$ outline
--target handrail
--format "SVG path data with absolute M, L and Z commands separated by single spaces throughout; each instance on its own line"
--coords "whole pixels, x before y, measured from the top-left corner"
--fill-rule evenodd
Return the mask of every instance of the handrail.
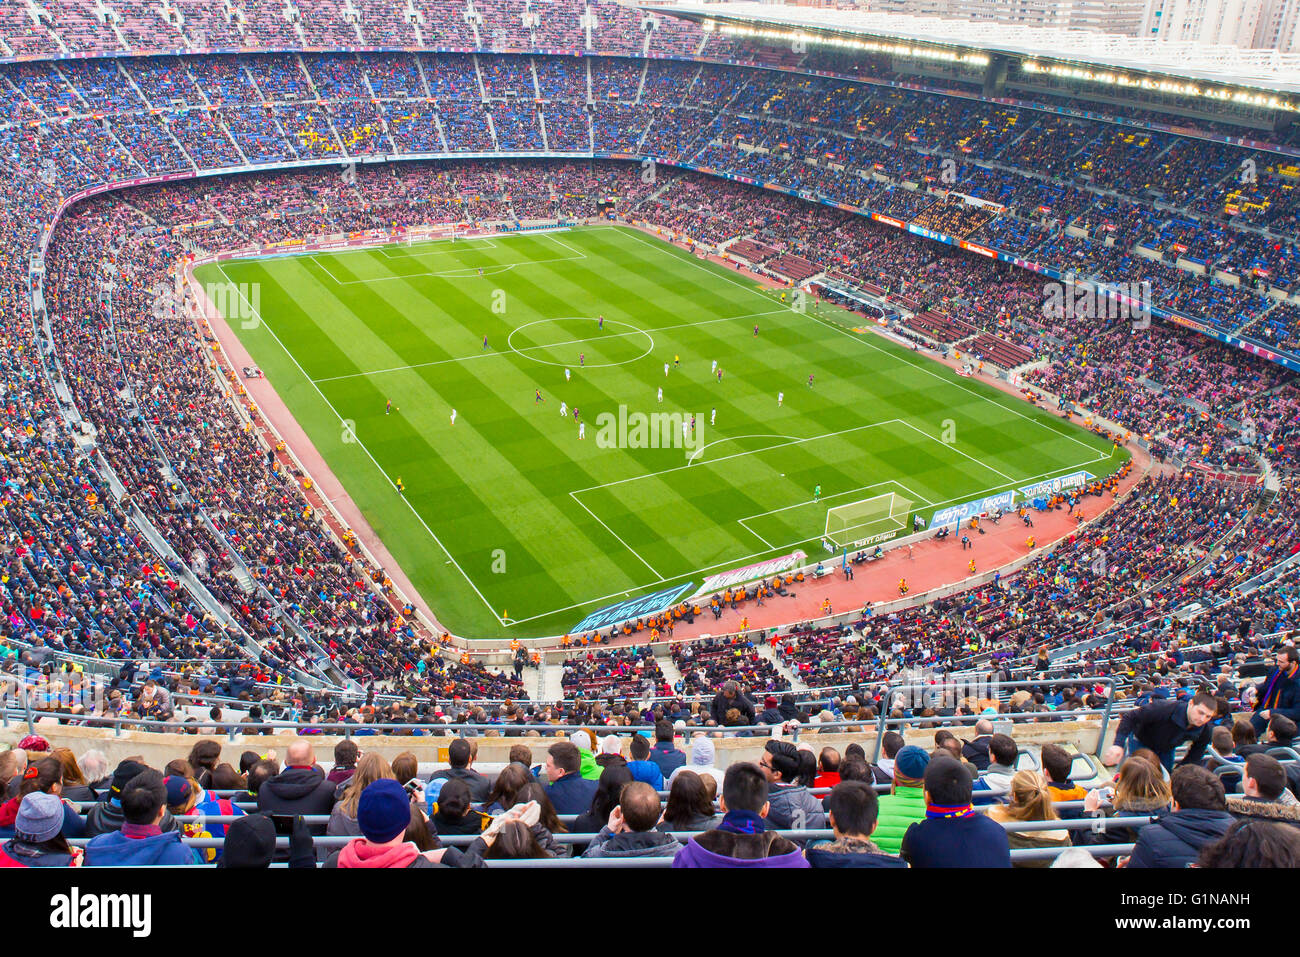
M 211 722 L 226 729 L 204 736 L 213 737 L 224 733 L 231 742 L 239 736 L 299 732 L 299 737 L 312 737 L 301 733 L 305 730 L 334 735 L 367 737 L 381 731 L 400 731 L 411 737 L 448 737 L 466 731 L 494 731 L 503 739 L 524 736 L 524 731 L 535 730 L 553 738 L 556 732 L 595 731 L 602 736 L 630 736 L 652 730 L 650 725 L 593 728 L 591 724 L 491 724 L 473 723 L 433 724 L 385 723 L 359 724 L 339 722 L 290 722 L 262 720 L 255 722 Z M 34 718 L 54 718 L 61 726 L 82 727 L 112 727 L 119 738 L 124 727 L 130 726 L 130 730 L 156 730 L 190 734 L 195 727 L 208 727 L 205 722 L 193 718 L 182 721 L 96 715 L 75 715 L 58 712 L 34 711 L 28 709 L 26 719 L 31 728 Z M 998 715 L 998 720 L 1059 721 L 1074 720 L 1075 716 L 1103 716 L 1102 735 L 1112 708 L 1082 709 L 1065 712 L 1032 712 Z M 778 725 L 710 726 L 698 725 L 677 729 L 709 736 L 736 737 L 761 737 L 791 722 Z M 796 742 L 800 734 L 854 730 L 865 733 L 872 719 L 846 719 L 812 725 L 797 724 L 788 732 Z M 878 726 L 919 721 L 945 721 L 955 724 L 970 724 L 981 716 L 916 716 L 892 719 L 882 714 Z M 2 707 L 0 717 L 6 727 L 14 708 Z M 879 760 L 880 730 L 873 762 Z M 1091 683 L 1100 679 L 1079 679 Z M 372 734 L 359 734 L 364 729 Z
M 895 693 L 933 693 L 937 690 L 946 693 L 948 688 L 952 688 L 955 696 L 960 685 L 947 682 L 941 682 L 933 685 L 906 684 L 901 686 L 886 685 L 882 692 L 880 714 L 872 763 L 879 761 L 883 740 L 888 724 L 919 720 L 915 718 L 889 719 L 890 703 Z M 1115 680 L 1110 677 L 1092 678 L 1058 679 L 1051 681 L 1026 681 L 996 682 L 996 688 L 1032 688 L 1047 685 L 1090 685 L 1100 683 L 1107 685 L 1106 707 L 1102 711 L 1102 720 L 1098 738 L 1097 753 L 1099 757 L 1114 705 Z M 1056 712 L 1025 712 L 1017 714 L 997 714 L 997 719 L 1014 721 L 1023 716 L 1029 719 L 1041 718 L 1045 714 L 1059 714 Z M 923 718 L 920 720 L 934 720 L 936 716 Z M 1076 714 L 1081 713 L 1073 711 L 1063 714 Z M 981 716 L 969 716 L 976 720 Z

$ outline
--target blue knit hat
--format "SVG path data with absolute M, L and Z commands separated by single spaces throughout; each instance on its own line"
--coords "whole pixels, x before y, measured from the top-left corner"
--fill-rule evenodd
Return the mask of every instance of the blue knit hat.
M 899 750 L 895 758 L 895 776 L 901 775 L 911 779 L 922 779 L 930 760 L 930 755 L 918 746 L 910 745 Z
M 357 821 L 363 836 L 375 843 L 386 843 L 404 832 L 411 822 L 411 805 L 410 796 L 403 786 L 393 779 L 384 778 L 373 782 L 364 789 L 358 803 Z
M 14 826 L 16 833 L 36 843 L 41 843 L 50 840 L 61 832 L 64 822 L 63 804 L 57 796 L 37 791 L 25 795 L 20 804 Z

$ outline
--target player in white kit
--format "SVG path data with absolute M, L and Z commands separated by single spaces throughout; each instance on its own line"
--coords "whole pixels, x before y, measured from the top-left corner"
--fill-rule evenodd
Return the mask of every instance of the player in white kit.
M 783 392 L 778 392 L 778 407 L 781 407 L 783 404 Z
M 585 422 L 580 422 L 579 435 L 579 440 L 585 439 Z
M 453 408 L 450 414 L 450 419 L 451 425 L 455 426 L 454 425 L 457 415 L 457 411 Z
M 565 368 L 565 374 L 566 382 L 570 381 L 571 375 L 571 371 L 569 368 Z
M 567 408 L 566 403 L 562 400 L 560 408 L 560 413 L 562 418 L 567 417 Z
M 658 390 L 657 396 L 658 402 L 662 403 L 663 399 L 663 390 L 661 386 Z
M 711 409 L 710 424 L 711 426 L 715 425 L 716 417 L 716 408 Z

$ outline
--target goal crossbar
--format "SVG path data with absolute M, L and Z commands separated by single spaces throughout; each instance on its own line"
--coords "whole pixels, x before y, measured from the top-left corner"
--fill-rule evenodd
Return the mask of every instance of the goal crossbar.
M 826 516 L 825 538 L 839 547 L 847 548 L 887 540 L 906 528 L 913 502 L 896 493 L 888 492 L 857 501 L 828 508 Z

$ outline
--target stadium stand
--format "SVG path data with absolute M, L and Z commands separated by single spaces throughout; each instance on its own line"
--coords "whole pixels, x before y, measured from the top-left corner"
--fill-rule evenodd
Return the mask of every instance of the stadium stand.
M 1221 728 L 1252 709 L 1259 670 L 1295 627 L 1298 387 L 1288 368 L 1180 325 L 1156 320 L 1139 336 L 1124 318 L 1044 314 L 1042 277 L 899 229 L 895 223 L 963 239 L 1095 282 L 1149 281 L 1153 308 L 1300 359 L 1300 199 L 1288 132 L 1252 146 L 1156 130 L 1140 108 L 1117 106 L 1098 119 L 897 86 L 887 64 L 745 44 L 667 15 L 622 6 L 506 0 L 333 0 L 213 4 L 47 1 L 0 9 L 2 280 L 11 294 L 0 303 L 4 553 L 2 653 L 42 736 L 115 728 L 149 736 L 167 719 L 189 733 L 374 732 L 376 723 L 411 739 L 474 723 L 487 739 L 582 726 L 653 730 L 665 720 L 715 735 L 712 703 L 734 681 L 760 716 L 723 736 L 749 761 L 770 753 L 773 794 L 811 786 L 806 747 L 763 749 L 764 726 L 792 721 L 826 736 L 881 720 L 969 729 L 980 716 L 1023 721 L 1029 765 L 1065 718 L 1215 690 Z M 185 256 L 339 233 L 462 221 L 587 220 L 607 195 L 619 196 L 618 214 L 798 285 L 823 275 L 890 305 L 889 329 L 913 341 L 1023 372 L 1025 394 L 1114 422 L 1149 449 L 1157 467 L 1121 499 L 1110 480 L 1050 501 L 1053 512 L 1100 500 L 1078 532 L 1004 577 L 887 614 L 798 624 L 780 633 L 564 652 L 560 702 L 432 631 L 395 592 L 384 570 L 334 531 L 287 466 L 235 412 L 239 401 L 186 297 L 167 293 Z M 11 772 L 0 821 L 36 813 L 51 780 L 84 789 L 64 828 L 76 848 L 112 769 L 78 781 L 75 761 L 56 772 L 32 740 Z M 1021 693 L 933 708 L 898 705 L 889 689 L 912 674 L 1002 673 L 1037 682 Z M 188 846 L 206 851 L 217 814 L 187 815 L 200 788 L 255 807 L 246 776 L 172 767 L 167 792 Z M 1130 852 L 1169 794 L 1111 805 L 1129 838 L 1086 848 L 1106 861 Z M 1056 855 L 1020 818 L 1000 821 L 1016 864 Z M 533 832 L 542 846 L 606 845 L 590 831 Z M 841 834 L 781 828 L 795 856 Z M 610 155 L 658 160 L 655 180 Z M 1014 807 L 1019 775 L 994 776 Z M 39 273 L 42 307 L 35 323 L 29 289 Z M 313 864 L 345 844 L 319 841 Z M 320 168 L 249 169 L 311 160 Z M 767 66 L 822 68 L 817 77 Z

